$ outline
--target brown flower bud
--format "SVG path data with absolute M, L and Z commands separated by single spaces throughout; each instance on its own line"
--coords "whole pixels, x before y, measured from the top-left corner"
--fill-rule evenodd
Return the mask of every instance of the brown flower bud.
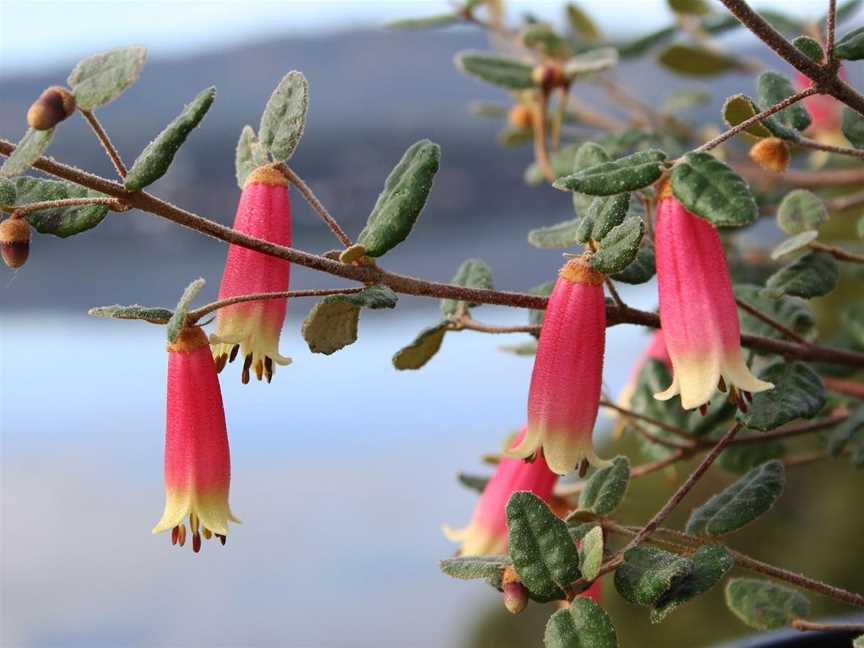
M 528 591 L 522 583 L 512 566 L 508 566 L 504 571 L 502 578 L 502 588 L 504 596 L 504 604 L 506 609 L 512 614 L 518 614 L 524 610 L 528 603 Z
M 28 257 L 30 237 L 30 226 L 24 218 L 10 218 L 0 223 L 0 256 L 5 264 L 11 268 L 18 268 L 24 265 Z
M 776 172 L 783 172 L 787 168 L 790 157 L 790 153 L 787 143 L 780 139 L 775 137 L 770 137 L 762 139 L 752 146 L 749 153 L 751 159 L 764 169 Z
M 532 77 L 535 84 L 548 93 L 553 89 L 557 87 L 562 87 L 567 84 L 567 80 L 560 66 L 553 63 L 547 63 L 536 66 L 533 70 Z
M 516 104 L 510 111 L 508 115 L 508 121 L 511 126 L 518 129 L 530 129 L 533 125 L 533 111 L 531 107 L 523 104 Z
M 69 90 L 60 86 L 53 86 L 46 89 L 27 111 L 27 123 L 36 130 L 49 130 L 68 117 L 76 110 L 76 100 Z

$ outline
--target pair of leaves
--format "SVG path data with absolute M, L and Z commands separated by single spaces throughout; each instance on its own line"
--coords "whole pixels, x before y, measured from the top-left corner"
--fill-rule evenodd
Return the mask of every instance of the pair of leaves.
M 799 592 L 771 581 L 747 578 L 733 578 L 727 583 L 725 594 L 726 604 L 735 615 L 748 626 L 762 631 L 780 628 L 789 624 L 795 619 L 807 617 L 810 612 L 809 600 Z
M 357 338 L 359 316 L 362 308 L 377 309 L 396 307 L 397 296 L 389 287 L 381 285 L 367 286 L 358 293 L 343 295 L 332 295 L 325 297 L 315 305 L 304 320 L 302 327 L 302 334 L 313 353 L 331 354 L 355 342 Z

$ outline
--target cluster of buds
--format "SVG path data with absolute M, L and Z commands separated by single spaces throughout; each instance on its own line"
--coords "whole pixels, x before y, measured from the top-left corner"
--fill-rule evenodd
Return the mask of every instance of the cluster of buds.
M 15 269 L 24 265 L 29 255 L 29 248 L 31 235 L 30 224 L 23 218 L 13 213 L 12 217 L 0 222 L 0 256 L 5 264 L 9 267 Z
M 46 89 L 28 109 L 26 118 L 29 126 L 36 130 L 49 130 L 73 114 L 76 108 L 76 100 L 73 94 L 67 89 L 61 86 L 53 86 Z

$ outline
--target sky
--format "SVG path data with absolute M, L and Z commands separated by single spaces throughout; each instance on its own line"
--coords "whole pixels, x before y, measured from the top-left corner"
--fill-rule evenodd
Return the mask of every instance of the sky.
M 413 17 L 444 12 L 449 8 L 447 0 L 230 0 L 200 2 L 173 0 L 64 0 L 60 1 L 24 0 L 0 0 L 0 76 L 10 76 L 61 64 L 95 51 L 135 42 L 146 44 L 154 56 L 168 56 L 290 34 L 306 35 L 361 26 L 374 27 L 399 17 Z M 593 15 L 606 31 L 646 31 L 670 22 L 666 0 L 581 0 L 579 4 Z M 564 0 L 510 0 L 507 5 L 512 16 L 528 10 L 543 19 L 559 21 Z M 757 7 L 770 7 L 799 15 L 821 14 L 828 0 L 762 0 Z M 38 29 L 38 38 L 34 38 L 33 28 Z

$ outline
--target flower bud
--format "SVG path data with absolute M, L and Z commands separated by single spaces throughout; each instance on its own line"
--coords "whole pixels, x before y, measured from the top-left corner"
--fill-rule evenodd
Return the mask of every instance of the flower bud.
M 75 97 L 67 89 L 60 86 L 53 86 L 46 89 L 27 111 L 27 122 L 34 130 L 48 130 L 55 127 L 58 123 L 66 119 L 75 111 L 76 105 Z
M 567 80 L 560 66 L 552 63 L 547 63 L 534 67 L 532 74 L 532 79 L 534 83 L 548 93 L 553 89 L 557 87 L 562 87 L 566 85 Z
M 764 169 L 776 172 L 783 172 L 787 168 L 790 157 L 790 152 L 787 144 L 781 139 L 774 137 L 768 137 L 759 141 L 751 147 L 749 154 L 751 159 Z
M 511 126 L 518 129 L 530 129 L 533 125 L 533 111 L 530 107 L 523 104 L 518 104 L 510 110 L 508 117 L 508 121 Z
M 18 268 L 24 265 L 29 255 L 30 227 L 26 219 L 13 217 L 0 223 L 0 254 L 4 263 L 11 268 Z
M 504 604 L 506 609 L 512 614 L 518 614 L 524 610 L 528 603 L 528 591 L 519 579 L 511 565 L 505 569 L 502 580 L 502 586 L 504 597 Z

